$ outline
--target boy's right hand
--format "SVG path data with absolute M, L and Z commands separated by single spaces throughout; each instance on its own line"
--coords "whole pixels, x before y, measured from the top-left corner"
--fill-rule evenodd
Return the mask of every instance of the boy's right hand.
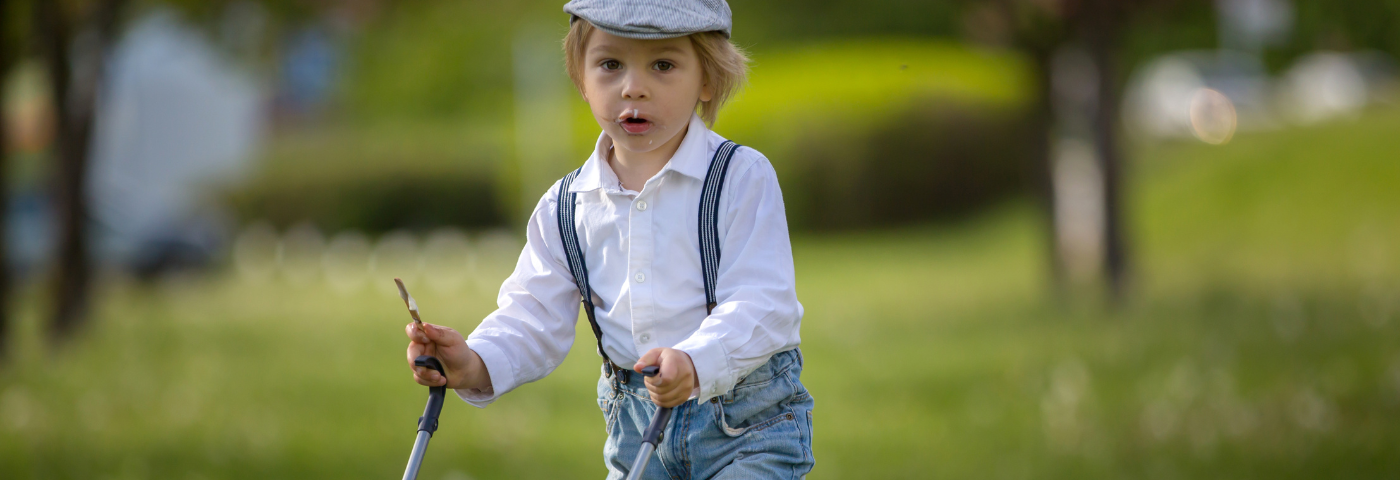
M 421 331 L 414 323 L 410 322 L 406 327 L 406 334 L 411 339 L 407 351 L 407 360 L 414 373 L 414 378 L 417 383 L 427 386 L 445 386 L 453 389 L 488 388 L 491 384 L 489 374 L 481 358 L 468 347 L 463 336 L 452 328 L 424 323 Z M 441 362 L 447 374 L 445 378 L 432 368 L 412 366 L 414 361 L 419 355 L 433 355 Z

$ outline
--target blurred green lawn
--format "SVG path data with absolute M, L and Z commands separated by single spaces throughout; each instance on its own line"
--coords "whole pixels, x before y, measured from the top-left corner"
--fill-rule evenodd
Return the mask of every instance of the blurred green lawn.
M 1400 109 L 1319 127 L 1247 134 L 1220 148 L 1183 143 L 1137 149 L 1130 203 L 1137 293 L 1124 309 L 1106 312 L 1088 298 L 1052 302 L 1044 285 L 1040 223 L 1028 205 L 1012 203 L 965 224 L 794 238 L 800 296 L 806 308 L 803 334 L 807 384 L 816 398 L 815 478 L 1384 478 L 1400 473 L 1400 284 Z M 38 296 L 25 292 L 14 360 L 0 372 L 0 478 L 395 478 L 401 474 L 426 391 L 412 383 L 403 358 L 405 314 L 387 277 L 361 295 L 343 296 L 325 288 L 248 283 L 230 274 L 170 279 L 150 288 L 115 280 L 104 283 L 92 330 L 60 351 L 45 350 L 37 340 Z M 601 478 L 602 418 L 593 399 L 598 364 L 582 327 L 581 344 L 553 377 L 523 387 L 483 411 L 450 397 L 421 478 Z M 415 288 L 425 318 L 469 331 L 493 306 L 492 295 L 445 295 Z

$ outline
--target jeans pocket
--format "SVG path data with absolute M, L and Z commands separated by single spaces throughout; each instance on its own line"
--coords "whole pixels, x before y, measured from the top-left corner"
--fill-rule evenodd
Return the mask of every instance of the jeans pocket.
M 775 375 L 756 381 L 745 379 L 730 392 L 718 398 L 716 402 L 716 422 L 724 433 L 732 437 L 740 436 L 751 431 L 763 430 L 781 421 L 796 420 L 793 410 L 789 407 L 795 403 L 806 401 L 811 395 L 793 378 L 794 372 L 786 370 Z
M 718 402 L 716 412 L 716 420 L 719 425 L 721 430 L 728 436 L 733 437 L 739 437 L 751 432 L 755 432 L 763 430 L 783 421 L 795 420 L 795 416 L 790 412 L 786 411 L 782 411 L 762 421 L 755 423 L 746 422 L 736 423 L 737 427 L 731 425 L 725 412 L 725 408 L 723 402 Z

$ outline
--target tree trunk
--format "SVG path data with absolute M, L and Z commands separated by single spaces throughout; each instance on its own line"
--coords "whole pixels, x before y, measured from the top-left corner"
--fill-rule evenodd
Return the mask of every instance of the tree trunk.
M 1064 299 L 1069 287 L 1065 264 L 1062 256 L 1056 216 L 1052 134 L 1055 130 L 1051 57 L 1057 46 L 1065 40 L 1066 31 L 1058 18 L 1053 18 L 1038 6 L 1032 7 L 1018 0 L 992 0 L 992 7 L 1007 25 L 1014 26 L 1012 41 L 1016 48 L 1026 54 L 1031 62 L 1032 99 L 1027 114 L 1026 134 L 1031 145 L 1025 167 L 1028 177 L 1027 186 L 1040 213 L 1051 293 L 1055 300 Z
M 1093 115 L 1094 145 L 1103 180 L 1104 208 L 1104 269 L 1110 295 L 1115 303 L 1124 300 L 1128 287 L 1128 259 L 1124 232 L 1122 182 L 1123 159 L 1118 139 L 1119 85 L 1117 73 L 1118 45 L 1125 12 L 1116 0 L 1099 0 L 1090 4 L 1086 11 L 1084 39 L 1097 70 L 1097 99 Z
M 92 45 L 85 45 L 81 78 L 74 77 L 71 43 L 74 22 L 70 21 L 60 2 L 44 1 L 35 2 L 36 26 L 39 42 L 47 63 L 57 124 L 54 155 L 57 167 L 53 193 L 58 231 L 54 293 L 54 310 L 50 331 L 52 338 L 62 339 L 74 333 L 86 318 L 92 281 L 93 263 L 88 244 L 87 176 L 97 94 L 107 47 L 115 32 L 116 20 L 122 1 L 107 0 L 97 6 L 92 20 L 96 35 Z
M 0 121 L 0 364 L 8 357 L 11 327 L 9 314 L 10 284 L 10 273 L 7 238 L 8 216 L 8 176 L 6 175 L 9 170 L 6 126 Z M 0 82 L 7 78 L 18 46 L 9 44 L 10 34 L 6 29 L 9 23 L 0 23 Z M 8 0 L 0 0 L 0 14 L 7 14 L 12 6 Z

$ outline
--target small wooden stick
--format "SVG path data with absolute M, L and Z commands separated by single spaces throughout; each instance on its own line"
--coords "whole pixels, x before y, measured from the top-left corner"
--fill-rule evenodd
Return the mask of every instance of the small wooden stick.
M 427 337 L 426 327 L 421 320 L 416 302 L 413 298 L 407 291 L 403 281 L 399 278 L 395 276 L 394 280 L 398 288 L 401 299 L 403 300 L 410 314 L 419 330 Z M 429 344 L 429 351 L 433 350 L 431 344 Z

